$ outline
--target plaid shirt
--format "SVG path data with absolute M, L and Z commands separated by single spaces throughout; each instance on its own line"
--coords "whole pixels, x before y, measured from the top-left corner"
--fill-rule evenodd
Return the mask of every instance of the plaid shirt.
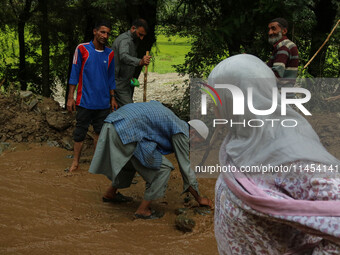
M 295 79 L 297 77 L 299 60 L 298 50 L 296 45 L 285 36 L 283 36 L 278 42 L 273 45 L 274 49 L 272 55 L 267 64 L 274 72 L 277 78 L 291 78 Z
M 113 124 L 123 144 L 137 142 L 137 144 L 134 156 L 146 167 L 154 169 L 159 169 L 162 162 L 162 156 L 173 152 L 172 142 L 172 136 L 178 133 L 182 133 L 189 137 L 189 125 L 185 121 L 181 120 L 170 110 L 157 101 L 152 101 L 145 103 L 133 103 L 125 105 L 109 115 L 105 121 Z

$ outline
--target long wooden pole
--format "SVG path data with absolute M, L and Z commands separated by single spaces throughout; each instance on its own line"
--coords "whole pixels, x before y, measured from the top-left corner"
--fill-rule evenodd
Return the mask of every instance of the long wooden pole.
M 338 25 L 339 25 L 340 21 L 340 19 L 339 19 L 334 27 L 324 42 L 318 50 L 314 55 L 308 62 L 304 67 L 304 69 L 307 68 L 307 67 L 312 61 L 324 46 L 328 41 L 330 37 L 333 33 Z
M 144 71 L 144 86 L 143 90 L 144 88 L 143 95 L 143 102 L 146 102 L 147 98 L 146 99 L 147 87 L 147 77 L 148 69 L 148 65 L 146 65 Z M 149 56 L 149 51 L 146 51 L 146 56 Z

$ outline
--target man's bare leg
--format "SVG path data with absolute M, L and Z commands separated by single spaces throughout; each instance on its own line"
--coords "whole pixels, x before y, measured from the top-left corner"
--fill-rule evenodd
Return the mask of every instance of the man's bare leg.
M 193 189 L 190 185 L 188 189 L 189 191 L 192 195 L 193 195 L 195 199 L 199 204 L 201 206 L 210 206 L 208 207 L 213 208 L 213 204 L 211 200 L 207 198 L 201 197 L 195 189 Z
M 94 141 L 93 139 L 94 145 L 94 151 L 96 149 L 97 141 L 98 143 L 99 134 L 96 134 L 95 132 L 94 137 Z
M 69 170 L 70 172 L 74 171 L 78 169 L 80 157 L 83 144 L 83 142 L 75 142 L 74 145 L 74 156 L 72 164 Z
M 142 200 L 142 201 L 135 213 L 136 214 L 146 216 L 150 216 L 151 214 L 150 205 L 152 201 Z

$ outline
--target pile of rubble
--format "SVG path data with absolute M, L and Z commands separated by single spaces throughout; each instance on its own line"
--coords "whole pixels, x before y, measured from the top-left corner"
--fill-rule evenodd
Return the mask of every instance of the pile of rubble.
M 0 143 L 21 142 L 46 142 L 53 146 L 57 146 L 69 149 L 73 149 L 72 134 L 75 123 L 75 118 L 74 113 L 70 113 L 60 107 L 59 103 L 50 98 L 38 96 L 29 91 L 21 91 L 20 93 L 6 94 L 0 94 Z

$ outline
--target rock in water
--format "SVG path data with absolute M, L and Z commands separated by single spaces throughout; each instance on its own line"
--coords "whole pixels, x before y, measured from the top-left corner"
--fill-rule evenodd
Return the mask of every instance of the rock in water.
M 194 209 L 194 213 L 197 214 L 204 216 L 211 213 L 211 210 L 207 208 L 203 208 L 199 207 Z
M 175 211 L 175 213 L 176 215 L 185 214 L 188 212 L 188 208 L 177 208 Z
M 181 214 L 176 217 L 175 224 L 178 229 L 184 232 L 191 232 L 192 230 L 195 226 L 195 221 L 192 219 L 186 216 L 186 215 Z
M 10 147 L 10 143 L 1 142 L 0 145 L 0 154 L 4 151 Z

